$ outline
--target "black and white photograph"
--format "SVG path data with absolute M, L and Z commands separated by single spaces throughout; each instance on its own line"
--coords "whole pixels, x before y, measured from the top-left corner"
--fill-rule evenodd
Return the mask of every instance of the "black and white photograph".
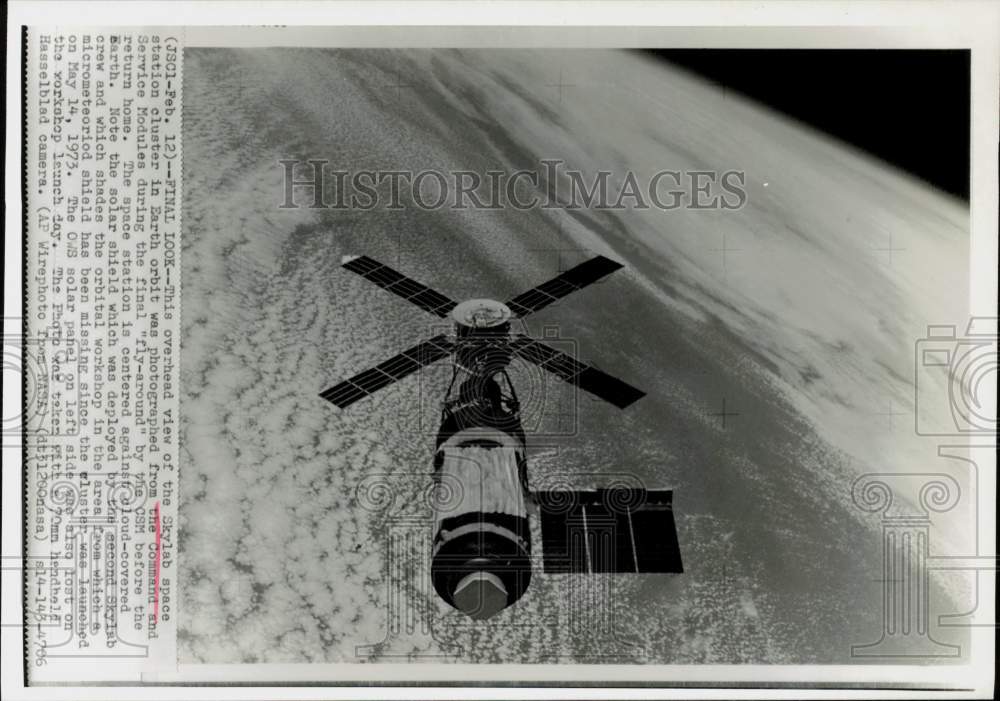
M 936 146 L 944 154 L 959 153 L 968 139 L 967 52 L 711 52 L 711 56 L 618 50 L 267 50 L 189 49 L 185 57 L 182 373 L 179 656 L 202 662 L 268 662 L 454 658 L 471 662 L 865 663 L 883 612 L 883 554 L 868 485 L 851 486 L 862 473 L 905 472 L 919 456 L 911 393 L 913 342 L 933 319 L 968 318 L 968 212 L 961 188 L 969 164 L 928 161 L 939 182 L 929 181 L 767 106 L 724 81 L 728 65 L 794 72 L 823 90 L 836 127 L 863 111 L 870 132 L 889 131 L 912 110 L 915 134 L 949 121 Z M 924 601 L 938 615 L 967 605 L 967 577 L 930 577 Z M 933 636 L 897 636 L 894 655 L 934 646 L 942 658 L 959 658 L 963 631 L 935 628 Z M 917 115 L 929 82 L 956 97 Z M 870 75 L 836 86 L 845 63 L 866 67 Z M 789 100 L 809 108 L 809 88 Z M 880 90 L 893 79 L 911 89 Z M 946 402 L 945 385 L 927 388 Z M 957 471 L 950 489 L 968 485 Z
M 996 8 L 969 2 L 940 25 L 887 21 L 873 9 L 869 26 L 715 25 L 706 21 L 564 26 L 428 26 L 250 21 L 212 27 L 183 10 L 174 21 L 76 23 L 19 19 L 7 68 L 20 74 L 21 148 L 13 177 L 22 225 L 20 305 L 5 305 L 4 459 L 18 458 L 15 532 L 4 515 L 4 561 L 22 606 L 9 640 L 26 687 L 63 694 L 75 684 L 190 685 L 193 699 L 269 685 L 289 694 L 347 693 L 405 684 L 416 695 L 455 686 L 534 698 L 532 687 L 741 693 L 764 687 L 778 695 L 904 693 L 972 698 L 991 696 L 994 660 L 998 51 Z M 948 14 L 940 3 L 912 3 L 925 19 Z

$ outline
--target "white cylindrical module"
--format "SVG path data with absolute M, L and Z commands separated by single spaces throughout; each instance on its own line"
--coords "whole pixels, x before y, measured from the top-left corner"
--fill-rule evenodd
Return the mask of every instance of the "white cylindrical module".
M 522 596 L 530 580 L 530 539 L 524 492 L 524 446 L 514 437 L 500 430 L 477 427 L 460 431 L 449 437 L 438 449 L 436 478 L 440 489 L 435 521 L 436 525 L 432 563 L 432 578 L 436 591 L 446 602 L 474 619 L 488 618 L 514 603 Z

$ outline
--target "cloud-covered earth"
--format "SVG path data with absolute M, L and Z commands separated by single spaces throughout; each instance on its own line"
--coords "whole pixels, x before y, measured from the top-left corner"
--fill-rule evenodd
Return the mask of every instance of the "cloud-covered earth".
M 188 49 L 184 58 L 183 398 L 180 658 L 187 662 L 329 662 L 402 658 L 480 662 L 845 663 L 853 645 L 875 641 L 882 629 L 881 523 L 852 502 L 851 483 L 864 472 L 948 471 L 931 443 L 914 435 L 914 345 L 930 325 L 967 319 L 968 215 L 966 206 L 877 161 L 663 63 L 629 52 L 225 50 Z M 647 396 L 624 412 L 525 370 L 514 372 L 538 430 L 529 440 L 529 481 L 593 489 L 625 475 L 652 488 L 671 488 L 685 573 L 677 576 L 545 577 L 537 561 L 532 585 L 520 603 L 488 622 L 469 622 L 436 598 L 423 581 L 430 534 L 426 489 L 445 367 L 412 376 L 342 412 L 319 398 L 317 392 L 439 331 L 441 321 L 339 268 L 342 255 L 367 253 L 457 300 L 475 297 L 510 298 L 590 252 L 620 260 L 627 268 L 528 319 L 527 333 L 555 333 L 582 358 L 647 391 Z M 513 171 L 552 157 L 582 171 L 744 170 L 748 199 L 742 210 L 563 210 L 279 209 L 285 192 L 279 159 L 327 158 L 334 169 Z M 934 552 L 964 552 L 971 536 L 964 519 L 947 516 L 931 533 Z M 931 603 L 937 613 L 961 609 L 964 579 L 934 579 Z M 395 499 L 387 511 L 370 502 L 372 479 Z M 963 636 L 943 631 L 938 638 L 959 643 Z

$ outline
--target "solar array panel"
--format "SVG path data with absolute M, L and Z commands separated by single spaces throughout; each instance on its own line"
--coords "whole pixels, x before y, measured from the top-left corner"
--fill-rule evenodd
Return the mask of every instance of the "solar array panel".
M 597 574 L 602 573 L 679 573 L 683 571 L 672 510 L 672 490 L 603 489 L 591 491 L 542 491 L 534 495 L 539 506 L 542 537 L 543 570 L 547 573 Z
M 394 294 L 442 318 L 446 317 L 456 305 L 456 302 L 428 287 L 367 256 L 359 256 L 345 259 L 342 266 Z
M 515 315 L 521 317 L 541 309 L 577 290 L 578 290 L 623 267 L 621 264 L 602 256 L 597 256 L 582 263 L 552 279 L 521 294 L 506 303 Z
M 445 336 L 439 335 L 421 343 L 369 369 L 322 392 L 320 396 L 339 407 L 344 408 L 386 386 L 411 374 L 419 369 L 450 355 L 455 345 Z
M 547 345 L 524 336 L 514 336 L 510 343 L 511 349 L 520 357 L 554 374 L 564 381 L 571 383 L 592 394 L 618 407 L 623 409 L 644 396 L 644 392 L 598 369 L 580 362 L 570 356 Z

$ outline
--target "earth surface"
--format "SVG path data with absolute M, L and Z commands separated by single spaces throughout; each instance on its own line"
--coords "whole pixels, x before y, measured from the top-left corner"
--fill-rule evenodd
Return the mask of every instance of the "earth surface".
M 851 497 L 859 474 L 946 470 L 932 443 L 914 433 L 914 344 L 931 325 L 967 319 L 968 206 L 778 114 L 642 54 L 608 51 L 396 51 L 289 49 L 188 49 L 184 56 L 184 148 L 180 660 L 205 663 L 442 660 L 473 662 L 823 663 L 886 662 L 852 657 L 850 648 L 881 636 L 883 591 L 881 521 Z M 440 363 L 342 411 L 318 398 L 321 390 L 441 331 L 441 321 L 339 267 L 343 255 L 373 256 L 454 299 L 512 297 L 596 253 L 621 261 L 626 268 L 527 319 L 522 331 L 555 344 L 648 392 L 625 412 L 521 366 L 513 371 L 526 410 L 532 487 L 594 488 L 620 482 L 672 489 L 684 574 L 580 577 L 536 574 L 522 602 L 486 622 L 470 621 L 437 599 L 426 581 L 432 440 L 449 368 Z M 463 209 L 283 209 L 283 159 L 329 159 L 331 169 L 514 171 L 553 157 L 584 173 L 633 171 L 646 179 L 659 170 L 745 171 L 747 202 L 740 210 Z M 931 531 L 932 552 L 960 552 L 971 537 L 964 521 L 944 514 Z M 935 615 L 967 608 L 965 580 L 934 577 L 930 602 Z M 961 629 L 935 630 L 936 639 L 961 645 Z

